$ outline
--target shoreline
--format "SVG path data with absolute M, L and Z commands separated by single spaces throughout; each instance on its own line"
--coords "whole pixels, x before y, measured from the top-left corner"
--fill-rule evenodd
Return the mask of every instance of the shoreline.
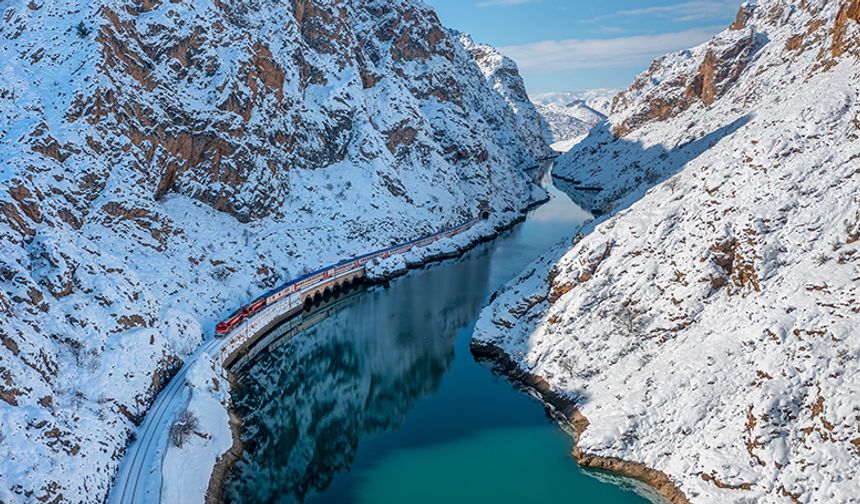
M 470 241 L 468 244 L 453 251 L 431 255 L 413 263 L 407 263 L 406 267 L 391 271 L 378 276 L 368 276 L 367 280 L 369 285 L 382 285 L 396 278 L 406 275 L 412 270 L 418 269 L 427 265 L 461 257 L 479 245 L 494 240 L 507 231 L 526 220 L 528 213 L 546 203 L 550 200 L 550 195 L 546 196 L 529 204 L 520 211 L 519 215 L 506 223 L 495 227 L 493 232 Z M 227 409 L 230 427 L 233 439 L 233 445 L 219 457 L 211 471 L 204 504 L 220 504 L 223 500 L 224 486 L 230 471 L 242 456 L 244 449 L 240 436 L 242 421 L 235 409 L 232 402 L 232 392 L 236 386 L 238 378 L 231 372 L 226 367 L 231 394 L 231 405 Z
M 495 226 L 492 232 L 479 236 L 460 246 L 450 251 L 427 255 L 416 261 L 405 261 L 405 266 L 375 274 L 373 270 L 368 269 L 363 283 L 369 287 L 379 285 L 385 285 L 393 279 L 406 275 L 411 271 L 419 269 L 427 265 L 461 257 L 479 245 L 494 240 L 507 231 L 526 220 L 528 213 L 551 200 L 548 194 L 544 197 L 530 203 L 519 211 L 517 215 L 505 223 Z M 243 355 L 255 347 L 261 337 L 274 328 L 294 318 L 296 314 L 280 318 L 271 323 L 260 332 L 258 337 L 245 342 L 240 346 L 231 350 L 222 367 L 229 371 L 234 363 Z
M 665 473 L 647 466 L 643 463 L 628 461 L 614 457 L 608 457 L 591 454 L 582 450 L 579 445 L 579 439 L 591 422 L 579 411 L 574 402 L 567 397 L 552 391 L 550 384 L 542 377 L 523 371 L 510 357 L 506 352 L 499 347 L 490 343 L 480 343 L 473 340 L 470 345 L 470 351 L 476 360 L 492 363 L 494 369 L 500 373 L 515 386 L 522 389 L 542 402 L 566 431 L 573 430 L 574 444 L 572 456 L 581 467 L 606 471 L 636 480 L 645 484 L 656 492 L 671 504 L 692 504 L 688 498 Z
M 219 457 L 213 467 L 210 476 L 204 502 L 207 504 L 219 504 L 223 502 L 223 497 L 224 487 L 228 474 L 239 460 L 244 452 L 244 446 L 240 438 L 242 421 L 235 409 L 233 405 L 231 393 L 230 400 L 230 405 L 227 410 L 229 420 L 228 421 L 231 432 L 233 443 L 230 448 Z M 231 392 L 237 384 L 237 377 L 229 371 L 227 371 L 227 379 L 230 385 Z
M 587 192 L 599 192 L 603 190 L 603 188 L 598 186 L 583 186 L 580 181 L 554 173 L 552 173 L 551 176 L 564 182 L 569 183 L 574 185 L 574 189 L 577 190 Z

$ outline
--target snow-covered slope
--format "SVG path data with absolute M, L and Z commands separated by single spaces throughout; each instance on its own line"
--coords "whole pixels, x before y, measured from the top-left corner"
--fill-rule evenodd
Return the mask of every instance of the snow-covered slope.
M 476 44 L 468 34 L 451 33 L 458 37 L 463 45 L 474 57 L 486 78 L 489 85 L 504 97 L 510 108 L 516 113 L 517 121 L 517 127 L 522 137 L 528 141 L 530 152 L 536 159 L 542 159 L 552 154 L 552 150 L 547 147 L 551 133 L 550 127 L 532 103 L 526 91 L 524 82 L 519 73 L 518 68 L 515 62 L 502 54 L 494 47 L 483 44 Z
M 616 98 L 610 121 L 560 160 L 557 173 L 569 180 L 571 195 L 588 207 L 613 213 L 594 222 L 574 246 L 563 244 L 506 287 L 480 317 L 473 346 L 476 354 L 495 355 L 551 398 L 562 397 L 574 404 L 579 435 L 576 455 L 584 464 L 629 472 L 661 487 L 676 502 L 860 502 L 860 195 L 860 1 L 764 0 L 743 7 L 731 28 L 700 47 L 663 57 Z
M 433 10 L 414 0 L 251 2 L 131 0 L 78 1 L 10 0 L 0 6 L 0 332 L 0 502 L 102 502 L 132 428 L 169 376 L 226 312 L 299 272 L 466 220 L 483 201 L 492 205 L 497 224 L 511 219 L 542 193 L 519 170 L 536 164 L 530 150 L 546 149 L 504 97 L 490 86 L 470 52 L 441 26 Z
M 546 140 L 555 151 L 566 152 L 586 137 L 592 128 L 607 117 L 612 98 L 618 90 L 598 89 L 581 93 L 561 92 L 541 94 L 531 98 L 538 112 L 548 124 L 549 130 Z

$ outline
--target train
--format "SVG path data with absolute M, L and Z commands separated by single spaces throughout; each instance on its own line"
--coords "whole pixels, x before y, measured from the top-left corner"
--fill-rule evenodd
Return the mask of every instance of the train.
M 220 337 L 228 334 L 245 320 L 253 316 L 268 306 L 275 304 L 291 294 L 297 294 L 309 289 L 324 281 L 362 268 L 369 262 L 378 258 L 386 258 L 403 253 L 416 247 L 422 247 L 443 238 L 449 238 L 461 233 L 475 225 L 481 219 L 472 219 L 461 225 L 418 239 L 340 262 L 336 264 L 304 275 L 269 291 L 233 312 L 226 318 L 217 324 L 215 330 L 216 335 Z

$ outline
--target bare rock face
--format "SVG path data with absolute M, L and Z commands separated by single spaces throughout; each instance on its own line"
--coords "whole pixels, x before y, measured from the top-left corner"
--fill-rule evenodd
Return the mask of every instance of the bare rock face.
M 499 293 L 477 322 L 473 349 L 498 348 L 520 374 L 532 375 L 547 396 L 562 397 L 589 422 L 579 430 L 575 455 L 584 462 L 611 461 L 605 467 L 641 477 L 643 466 L 665 476 L 670 485 L 654 484 L 671 502 L 856 502 L 858 486 L 849 475 L 859 473 L 860 307 L 860 104 L 857 3 L 852 0 L 763 0 L 745 5 L 731 27 L 703 45 L 660 58 L 616 100 L 608 121 L 558 161 L 554 172 L 571 196 L 598 216 L 571 245 L 562 244 Z
M 547 146 L 531 133 L 541 127 L 527 107 L 490 83 L 472 53 L 442 26 L 433 10 L 414 0 L 239 0 L 104 0 L 100 2 L 13 0 L 0 5 L 0 230 L 0 385 L 4 440 L 0 438 L 0 501 L 103 502 L 134 419 L 141 416 L 171 370 L 190 353 L 223 314 L 299 272 L 463 221 L 475 212 L 476 201 L 489 201 L 500 220 L 511 219 L 541 194 L 521 171 Z M 516 82 L 515 69 L 505 68 L 505 79 Z
M 748 3 L 744 3 L 739 9 L 733 22 L 730 26 L 730 30 L 741 30 L 745 28 L 753 10 L 752 4 Z
M 844 62 L 860 59 L 858 36 L 860 24 L 852 18 L 855 7 L 853 0 L 833 3 L 820 2 L 792 3 L 768 2 L 746 3 L 741 7 L 736 20 L 728 29 L 701 46 L 660 57 L 624 91 L 615 96 L 607 128 L 600 127 L 568 157 L 560 161 L 556 173 L 567 180 L 580 203 L 600 213 L 611 210 L 614 204 L 641 184 L 649 185 L 671 176 L 678 169 L 666 159 L 670 152 L 686 151 L 686 158 L 694 158 L 725 134 L 733 132 L 752 118 L 752 114 L 738 116 L 741 111 L 752 111 L 754 104 L 773 91 L 773 85 L 754 77 L 772 66 L 792 65 L 793 79 L 808 81 Z M 651 131 L 685 114 L 693 114 L 687 124 L 688 132 L 673 145 L 657 146 L 645 149 L 645 156 L 630 160 L 618 170 L 625 176 L 607 176 L 602 167 L 621 154 L 640 131 Z M 733 120 L 722 129 L 704 130 L 695 117 L 717 107 L 730 109 Z M 835 58 L 833 48 L 844 40 L 848 41 L 841 56 Z M 607 160 L 594 163 L 593 154 L 600 151 Z
M 612 111 L 626 118 L 612 128 L 613 133 L 621 137 L 649 123 L 674 117 L 697 103 L 710 106 L 732 86 L 750 62 L 760 42 L 754 29 L 736 28 L 737 20 L 731 30 L 696 50 L 700 57 L 675 55 L 656 60 L 648 71 L 639 76 L 629 89 L 617 95 L 613 101 Z M 679 65 L 672 57 L 686 57 L 683 65 Z M 695 69 L 691 66 L 697 58 L 699 62 Z M 662 82 L 662 86 L 653 86 L 653 82 Z
M 404 92 L 420 101 L 433 96 L 451 105 L 451 114 L 466 118 L 471 107 L 452 70 L 466 62 L 457 40 L 446 34 L 432 11 L 400 2 L 369 2 L 359 3 L 295 1 L 289 9 L 276 4 L 173 3 L 142 8 L 133 3 L 106 3 L 95 8 L 82 25 L 91 32 L 80 44 L 90 60 L 88 70 L 99 76 L 69 90 L 71 102 L 66 112 L 66 128 L 87 130 L 89 136 L 61 146 L 46 127 L 32 133 L 44 139 L 32 149 L 62 163 L 74 153 L 93 162 L 104 157 L 109 138 L 126 138 L 132 143 L 122 149 L 122 160 L 157 199 L 171 192 L 188 195 L 244 221 L 267 216 L 288 196 L 289 172 L 297 168 L 316 169 L 351 159 L 361 130 L 377 136 L 388 134 L 391 124 L 371 124 L 368 109 L 359 105 L 365 89 L 374 89 L 383 74 L 394 78 L 380 92 Z M 36 28 L 43 18 L 60 13 L 47 6 L 36 11 L 7 9 L 11 27 L 32 15 Z M 399 112 L 402 121 L 421 114 L 414 105 Z M 41 61 L 55 48 L 31 48 Z M 418 68 L 433 59 L 439 59 L 432 72 Z M 65 56 L 59 51 L 49 58 L 54 61 Z M 502 119 L 515 120 L 510 110 Z
M 638 76 L 631 87 L 616 96 L 611 110 L 616 118 L 612 130 L 616 136 L 624 136 L 646 124 L 674 117 L 698 103 L 710 106 L 731 88 L 767 41 L 774 29 L 787 25 L 792 27 L 792 35 L 784 41 L 784 47 L 793 51 L 815 48 L 818 58 L 812 70 L 832 67 L 845 52 L 860 57 L 858 27 L 860 20 L 860 2 L 847 0 L 824 7 L 815 2 L 788 5 L 750 2 L 743 4 L 730 28 L 707 43 L 690 50 L 668 55 L 654 61 L 648 71 Z M 829 38 L 829 47 L 825 48 L 820 43 Z M 831 6 L 836 8 L 835 15 Z
M 858 34 L 857 24 L 860 23 L 860 1 L 856 0 L 851 0 L 842 2 L 834 24 L 833 33 L 833 40 L 831 48 L 831 53 L 834 58 L 838 58 L 847 52 L 856 56 L 860 54 L 860 34 Z
M 695 76 L 686 89 L 687 98 L 698 98 L 705 106 L 709 106 L 735 82 L 746 67 L 755 47 L 755 36 L 750 37 L 739 40 L 718 52 L 713 48 L 709 48 Z

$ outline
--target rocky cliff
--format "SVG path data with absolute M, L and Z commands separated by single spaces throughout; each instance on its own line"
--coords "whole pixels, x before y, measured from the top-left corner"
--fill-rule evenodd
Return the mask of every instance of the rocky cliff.
M 508 105 L 515 113 L 517 120 L 517 128 L 522 138 L 526 139 L 528 143 L 529 153 L 537 159 L 543 159 L 552 154 L 552 150 L 547 147 L 550 126 L 538 112 L 529 97 L 515 62 L 501 53 L 494 47 L 484 44 L 476 44 L 468 34 L 456 33 L 464 47 L 472 54 L 486 78 L 488 85 L 494 89 L 504 98 Z
M 473 347 L 481 355 L 499 355 L 547 395 L 572 405 L 579 434 L 575 455 L 584 464 L 627 472 L 657 485 L 675 502 L 858 502 L 856 474 L 860 468 L 860 305 L 860 109 L 856 100 L 860 86 L 860 4 L 855 0 L 763 0 L 742 6 L 733 25 L 704 45 L 660 58 L 615 100 L 609 120 L 559 161 L 558 170 L 573 197 L 602 216 L 583 231 L 585 236 L 554 251 L 505 288 L 481 315 Z
M 511 219 L 541 194 L 518 169 L 535 164 L 531 149 L 541 149 L 520 115 L 534 113 L 521 103 L 516 110 L 489 84 L 471 52 L 441 26 L 434 12 L 420 2 L 319 0 L 267 1 L 105 0 L 100 2 L 11 0 L 0 6 L 0 244 L 0 424 L 0 502 L 102 502 L 130 433 L 168 377 L 226 312 L 301 271 L 465 220 L 481 202 L 491 203 L 497 223 Z

